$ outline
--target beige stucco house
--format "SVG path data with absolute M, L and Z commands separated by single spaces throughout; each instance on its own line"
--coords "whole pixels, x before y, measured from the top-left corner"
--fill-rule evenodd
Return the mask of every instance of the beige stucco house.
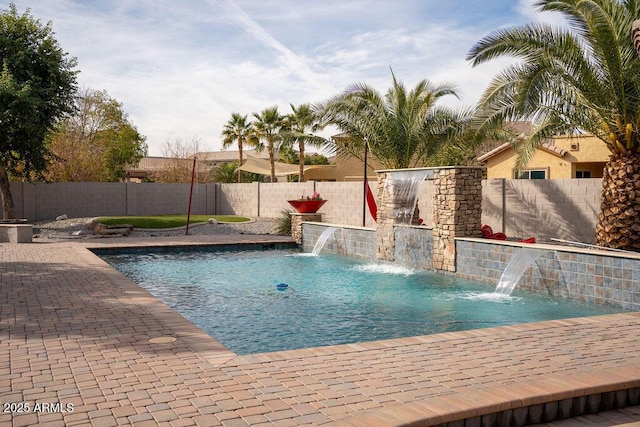
M 603 141 L 591 135 L 581 135 L 566 137 L 557 137 L 552 140 L 541 145 L 537 150 L 525 169 L 518 174 L 515 169 L 516 154 L 511 145 L 507 143 L 501 145 L 477 158 L 478 162 L 486 166 L 488 179 L 502 178 L 511 179 L 517 178 L 528 179 L 558 179 L 581 178 L 601 178 L 604 166 L 609 159 L 610 153 Z

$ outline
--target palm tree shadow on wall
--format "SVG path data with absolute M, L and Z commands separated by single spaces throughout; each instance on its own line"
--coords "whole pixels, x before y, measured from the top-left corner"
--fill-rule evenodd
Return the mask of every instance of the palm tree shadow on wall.
M 510 237 L 519 238 L 536 237 L 539 241 L 549 240 L 554 238 L 587 243 L 592 243 L 594 238 L 597 215 L 596 209 L 586 204 L 580 204 L 566 195 L 567 187 L 561 186 L 553 180 L 518 181 L 514 180 L 504 180 L 504 198 L 506 206 L 504 212 L 505 233 Z M 502 203 L 497 203 L 485 195 L 483 199 L 483 210 L 486 215 L 502 220 L 503 212 Z M 502 180 L 491 180 L 488 184 L 494 192 L 502 193 Z M 535 191 L 526 191 L 533 186 Z

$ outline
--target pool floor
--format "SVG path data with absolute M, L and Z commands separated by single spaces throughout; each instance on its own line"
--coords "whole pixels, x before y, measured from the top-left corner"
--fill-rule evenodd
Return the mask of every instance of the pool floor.
M 0 413 L 0 425 L 66 424 L 87 425 L 145 424 L 184 425 L 395 425 L 404 424 L 429 425 L 515 413 L 549 414 L 571 402 L 599 410 L 624 395 L 628 405 L 640 389 L 640 312 L 535 323 L 356 344 L 237 356 L 84 248 L 90 246 L 122 246 L 123 240 L 108 241 L 47 244 L 0 245 L 2 264 L 0 271 L 0 372 L 5 380 L 0 385 L 0 401 L 14 404 L 55 402 L 72 405 L 73 411 L 9 411 Z M 212 240 L 191 236 L 184 238 L 125 239 L 128 245 L 159 245 L 231 242 L 231 237 L 217 236 Z

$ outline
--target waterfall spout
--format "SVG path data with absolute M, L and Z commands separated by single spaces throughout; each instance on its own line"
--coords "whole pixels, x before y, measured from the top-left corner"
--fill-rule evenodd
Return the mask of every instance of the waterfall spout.
M 392 194 L 398 203 L 393 209 L 392 213 L 397 219 L 397 223 L 402 224 L 410 224 L 413 217 L 418 196 L 423 182 L 434 175 L 434 170 L 415 169 L 417 170 L 396 170 L 388 173 L 385 183 L 385 187 L 389 194 Z
M 332 227 L 327 227 L 321 234 L 316 242 L 312 252 L 313 255 L 318 255 L 326 243 L 329 238 L 337 229 L 338 228 Z
M 515 288 L 518 282 L 528 267 L 542 255 L 544 251 L 532 248 L 520 248 L 515 254 L 508 264 L 501 277 L 496 288 L 495 293 L 506 295 L 510 295 Z

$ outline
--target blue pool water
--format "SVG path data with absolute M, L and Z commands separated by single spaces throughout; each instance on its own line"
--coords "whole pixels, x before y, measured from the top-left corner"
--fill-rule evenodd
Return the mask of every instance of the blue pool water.
M 199 251 L 100 255 L 109 263 L 234 352 L 244 354 L 404 337 L 528 322 L 620 312 L 616 309 L 515 291 L 512 296 L 494 295 L 492 285 L 460 279 L 453 277 L 329 255 L 310 256 L 291 249 L 267 250 Z

